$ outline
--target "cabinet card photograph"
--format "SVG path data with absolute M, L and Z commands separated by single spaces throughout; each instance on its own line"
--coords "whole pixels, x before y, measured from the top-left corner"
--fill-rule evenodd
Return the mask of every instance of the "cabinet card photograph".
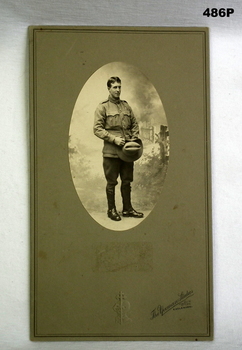
M 210 159 L 209 73 L 208 28 L 88 27 L 34 26 L 29 28 L 30 48 L 30 129 L 31 151 L 31 339 L 35 341 L 92 340 L 213 340 L 212 255 Z

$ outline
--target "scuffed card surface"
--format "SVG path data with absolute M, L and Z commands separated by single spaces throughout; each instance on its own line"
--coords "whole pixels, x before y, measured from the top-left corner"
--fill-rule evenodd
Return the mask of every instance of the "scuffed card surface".
M 211 224 L 209 102 L 208 59 L 208 32 L 206 28 L 46 27 L 30 27 L 31 152 L 31 339 L 37 340 L 211 340 L 213 327 L 212 306 L 212 267 Z M 106 83 L 109 76 L 120 76 L 122 83 L 122 98 L 131 106 L 139 125 L 140 136 L 143 146 L 143 155 L 135 162 L 134 179 L 132 183 L 132 198 L 135 209 L 144 212 L 144 217 L 140 219 L 123 217 L 119 223 L 107 218 L 106 183 L 102 166 L 102 152 L 103 142 L 93 134 L 94 114 L 98 104 L 107 100 L 108 94 Z M 116 188 L 116 204 L 118 212 L 122 212 L 119 178 Z

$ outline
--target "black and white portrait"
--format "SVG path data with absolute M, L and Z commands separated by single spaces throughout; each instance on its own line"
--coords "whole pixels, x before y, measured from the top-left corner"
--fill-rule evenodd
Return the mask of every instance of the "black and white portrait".
M 119 231 L 130 229 L 144 220 L 151 212 L 161 194 L 167 171 L 169 156 L 169 131 L 165 113 L 161 99 L 152 83 L 138 68 L 123 62 L 113 62 L 103 66 L 94 73 L 80 89 L 81 90 L 73 110 L 69 133 L 69 157 L 71 174 L 76 191 L 83 205 L 93 219 L 106 228 Z

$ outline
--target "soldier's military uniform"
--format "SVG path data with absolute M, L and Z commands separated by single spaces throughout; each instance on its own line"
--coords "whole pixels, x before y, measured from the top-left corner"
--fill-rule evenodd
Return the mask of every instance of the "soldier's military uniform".
M 120 174 L 121 181 L 121 192 L 123 203 L 123 216 L 143 217 L 143 213 L 138 213 L 132 208 L 130 196 L 131 188 L 130 184 L 133 180 L 133 170 L 134 162 L 127 162 L 120 159 L 117 151 L 120 146 L 118 146 L 114 143 L 115 137 L 121 137 L 126 140 L 124 141 L 137 140 L 139 136 L 139 129 L 138 124 L 131 108 L 126 101 L 118 99 L 114 99 L 110 95 L 108 99 L 99 104 L 95 112 L 94 130 L 94 134 L 98 137 L 104 140 L 103 153 L 103 166 L 105 175 L 107 182 L 106 191 L 109 211 L 114 209 L 116 212 L 115 201 L 115 186 L 118 184 L 117 179 Z M 117 218 L 116 221 L 121 220 Z

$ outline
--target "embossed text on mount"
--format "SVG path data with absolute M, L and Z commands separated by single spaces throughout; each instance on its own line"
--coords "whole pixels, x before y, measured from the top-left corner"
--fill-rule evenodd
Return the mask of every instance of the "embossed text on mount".
M 116 322 L 120 324 L 122 324 L 126 322 L 130 322 L 131 320 L 128 315 L 128 313 L 130 309 L 130 304 L 127 300 L 126 297 L 122 291 L 121 290 L 117 296 L 116 295 L 117 302 L 114 306 L 113 308 L 116 313 L 117 313 Z
M 159 316 L 160 315 L 162 316 L 172 309 L 176 306 L 180 304 L 185 300 L 190 297 L 194 295 L 193 289 L 192 291 L 182 292 L 179 295 L 178 293 L 179 298 L 164 308 L 163 306 L 159 305 L 153 310 L 151 312 L 151 320 Z

